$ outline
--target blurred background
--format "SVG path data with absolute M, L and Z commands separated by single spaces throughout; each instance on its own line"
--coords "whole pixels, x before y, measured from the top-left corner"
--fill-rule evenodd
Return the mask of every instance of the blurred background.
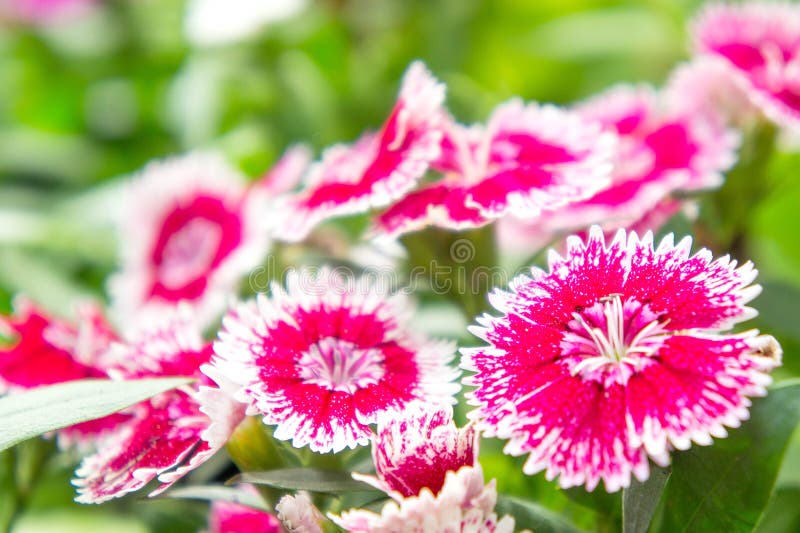
M 115 268 L 117 245 L 108 224 L 121 178 L 155 158 L 208 146 L 221 149 L 252 178 L 263 174 L 287 145 L 303 140 L 318 150 L 332 143 L 352 140 L 365 128 L 378 128 L 393 103 L 402 73 L 413 59 L 421 58 L 448 87 L 448 107 L 463 122 L 483 120 L 495 105 L 515 95 L 534 100 L 568 104 L 620 82 L 663 84 L 674 66 L 689 56 L 687 22 L 702 2 L 683 0 L 608 1 L 600 0 L 293 0 L 197 0 L 190 6 L 182 0 L 0 0 L 0 312 L 9 312 L 12 295 L 23 292 L 55 311 L 67 312 L 72 301 L 87 294 L 102 298 L 104 278 Z M 776 378 L 800 374 L 800 361 L 793 355 L 800 346 L 800 238 L 798 158 L 788 140 L 759 176 L 738 175 L 720 191 L 703 196 L 701 212 L 713 236 L 698 235 L 702 243 L 755 261 L 766 291 L 754 305 L 762 311 L 756 325 L 780 338 L 786 352 L 785 365 Z M 196 531 L 204 525 L 206 507 L 192 502 L 142 502 L 136 497 L 104 507 L 84 507 L 71 503 L 73 492 L 68 482 L 75 463 L 64 457 L 49 465 L 42 485 L 35 490 L 33 508 L 18 531 L 89 532 Z M 500 489 L 536 497 L 558 511 L 574 503 L 518 473 L 503 476 L 504 463 L 490 464 L 488 475 L 501 475 Z M 780 480 L 778 498 L 800 500 L 800 449 L 797 436 Z M 0 468 L 0 514 L 7 472 Z M 46 444 L 38 443 L 20 451 L 31 455 Z M 572 513 L 580 524 L 580 508 Z

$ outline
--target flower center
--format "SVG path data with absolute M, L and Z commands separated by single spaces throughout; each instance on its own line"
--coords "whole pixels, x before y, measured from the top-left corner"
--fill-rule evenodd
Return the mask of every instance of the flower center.
M 359 348 L 354 343 L 333 337 L 327 337 L 310 346 L 303 354 L 298 362 L 300 378 L 306 383 L 313 384 L 335 391 L 340 391 L 352 394 L 358 390 L 377 383 L 384 373 L 382 352 L 376 348 Z
M 204 275 L 211 266 L 217 252 L 222 236 L 222 231 L 218 224 L 204 218 L 194 218 L 187 223 L 170 237 L 164 249 L 161 263 L 158 268 L 158 279 L 167 289 L 178 289 Z
M 573 319 L 568 324 L 568 331 L 562 339 L 561 347 L 572 375 L 580 375 L 584 378 L 608 383 L 615 382 L 624 384 L 632 374 L 643 369 L 651 363 L 651 358 L 659 349 L 667 335 L 666 322 L 659 321 L 657 316 L 648 307 L 631 298 L 623 303 L 620 295 L 613 294 L 603 298 L 593 306 L 573 313 Z

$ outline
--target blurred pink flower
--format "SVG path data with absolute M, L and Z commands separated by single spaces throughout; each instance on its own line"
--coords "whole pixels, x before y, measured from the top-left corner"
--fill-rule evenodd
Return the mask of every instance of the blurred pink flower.
M 13 18 L 36 24 L 50 24 L 74 18 L 85 12 L 98 2 L 94 0 L 0 0 L 0 13 L 4 13 Z
M 172 313 L 149 316 L 153 322 L 146 323 L 131 342 L 113 344 L 109 355 L 117 362 L 111 373 L 114 377 L 124 379 L 165 376 L 184 376 L 198 378 L 198 384 L 165 393 L 137 405 L 131 411 L 132 417 L 107 435 L 98 452 L 85 458 L 78 469 L 73 483 L 78 489 L 77 501 L 81 503 L 101 503 L 140 489 L 156 478 L 163 484 L 150 495 L 160 494 L 184 475 L 204 462 L 221 449 L 244 416 L 244 408 L 230 396 L 230 384 L 210 367 L 201 367 L 211 357 L 211 345 L 202 340 L 199 328 L 192 318 L 190 308 L 184 306 Z
M 208 533 L 284 533 L 281 523 L 275 515 L 237 503 L 216 501 L 211 504 L 208 522 Z
M 479 227 L 508 214 L 533 218 L 543 211 L 584 199 L 608 185 L 614 135 L 602 133 L 597 125 L 586 122 L 574 113 L 551 106 L 527 105 L 516 99 L 497 107 L 485 128 L 478 126 L 466 127 L 450 121 L 442 143 L 442 154 L 435 166 L 444 174 L 443 178 L 405 196 L 377 218 L 375 232 L 394 236 L 432 225 L 452 229 Z
M 73 324 L 51 316 L 26 299 L 18 298 L 15 302 L 15 316 L 0 317 L 0 332 L 11 339 L 11 344 L 0 349 L 0 392 L 11 393 L 43 386 L 84 379 L 108 379 L 109 361 L 105 353 L 116 336 L 97 305 L 91 303 L 80 306 L 77 310 L 77 323 Z M 63 448 L 73 445 L 89 449 L 97 439 L 127 419 L 128 415 L 118 413 L 99 419 L 85 422 L 62 429 L 57 432 L 59 446 Z
M 502 317 L 483 315 L 471 331 L 489 346 L 462 349 L 462 368 L 477 373 L 463 381 L 477 388 L 466 395 L 476 409 L 469 415 L 487 435 L 509 440 L 504 450 L 511 455 L 530 454 L 523 468 L 528 475 L 544 470 L 548 479 L 559 477 L 561 487 L 584 485 L 592 491 L 602 479 L 609 493 L 629 485 L 632 474 L 641 481 L 649 476 L 648 457 L 663 467 L 669 463 L 670 449 L 688 449 L 692 442 L 705 446 L 748 417 L 749 397 L 765 395 L 770 378 L 767 372 L 780 364 L 780 349 L 771 337 L 760 336 L 754 331 L 736 334 L 722 332 L 757 313 L 746 305 L 761 289 L 751 283 L 757 275 L 750 262 L 738 267 L 728 256 L 714 260 L 707 249 L 690 256 L 690 238 L 673 245 L 671 234 L 654 250 L 650 232 L 641 239 L 620 229 L 613 241 L 606 246 L 601 228 L 594 226 L 587 241 L 569 237 L 565 257 L 551 253 L 549 273 L 534 268 L 530 277 L 520 276 L 511 283 L 511 292 L 494 291 L 489 298 Z
M 241 387 L 236 397 L 264 417 L 264 423 L 275 425 L 274 438 L 291 441 L 294 447 L 310 446 L 313 451 L 322 453 L 367 444 L 371 433 L 369 426 L 390 410 L 400 408 L 413 400 L 450 401 L 460 387 L 452 382 L 458 373 L 448 366 L 454 349 L 451 343 L 432 341 L 414 334 L 407 325 L 411 309 L 403 295 L 385 296 L 376 282 L 342 277 L 335 271 L 326 268 L 318 271 L 307 269 L 288 273 L 286 290 L 274 284 L 268 297 L 260 293 L 256 299 L 236 306 L 226 315 L 215 349 L 214 365 L 220 373 Z
M 691 25 L 696 54 L 720 58 L 727 67 L 732 87 L 743 91 L 747 98 L 762 111 L 767 118 L 781 126 L 797 127 L 800 122 L 800 6 L 786 2 L 753 2 L 739 5 L 725 4 L 715 4 L 706 7 Z
M 499 240 L 508 249 L 532 252 L 562 232 L 587 229 L 593 224 L 599 224 L 607 231 L 635 226 L 647 230 L 659 229 L 655 222 L 664 223 L 668 217 L 660 216 L 673 202 L 668 199 L 675 192 L 690 192 L 719 186 L 723 180 L 723 173 L 735 164 L 739 137 L 735 131 L 726 129 L 717 115 L 694 109 L 690 112 L 664 94 L 659 94 L 647 87 L 619 86 L 577 107 L 577 111 L 587 120 L 599 122 L 605 129 L 619 135 L 611 186 L 586 199 L 542 214 L 529 220 L 507 217 L 498 226 Z
M 421 62 L 413 62 L 406 72 L 397 102 L 388 119 L 379 133 L 365 133 L 352 145 L 335 145 L 325 150 L 321 161 L 312 166 L 307 176 L 305 187 L 298 193 L 287 198 L 285 220 L 277 233 L 280 238 L 291 241 L 302 240 L 314 226 L 326 219 L 349 214 L 363 213 L 373 208 L 383 207 L 401 197 L 417 183 L 440 153 L 442 108 L 446 88 L 434 78 Z
M 284 495 L 275 507 L 280 522 L 287 533 L 322 533 L 323 531 L 321 524 L 325 521 L 325 517 L 321 513 L 313 504 L 308 494 L 302 491 L 294 495 Z
M 120 324 L 134 324 L 143 313 L 161 308 L 169 309 L 181 301 L 191 303 L 203 326 L 218 318 L 242 275 L 259 263 L 268 250 L 269 243 L 262 219 L 265 196 L 260 190 L 255 193 L 246 188 L 244 177 L 225 163 L 221 157 L 210 154 L 192 154 L 151 164 L 131 182 L 127 195 L 122 231 L 122 270 L 112 277 L 110 283 L 113 307 Z

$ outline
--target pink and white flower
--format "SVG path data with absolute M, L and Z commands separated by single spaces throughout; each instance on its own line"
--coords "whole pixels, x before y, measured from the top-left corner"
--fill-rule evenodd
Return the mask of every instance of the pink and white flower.
M 385 417 L 379 422 L 377 433 L 373 438 L 372 451 L 377 477 L 354 474 L 356 478 L 369 483 L 399 501 L 406 497 L 419 495 L 424 488 L 437 495 L 443 486 L 447 471 L 455 472 L 464 466 L 473 466 L 477 463 L 478 445 L 478 436 L 473 424 L 458 430 L 453 421 L 452 408 L 446 404 L 438 406 L 414 402 L 395 415 Z
M 280 522 L 284 529 L 289 533 L 322 533 L 323 531 L 321 524 L 325 521 L 325 518 L 312 502 L 308 494 L 302 491 L 294 495 L 284 495 L 275 507 Z
M 209 515 L 207 533 L 286 533 L 280 522 L 275 515 L 237 503 L 221 501 L 216 501 L 212 503 Z M 258 494 L 255 490 L 251 492 Z
M 782 126 L 797 127 L 800 120 L 800 6 L 788 3 L 753 2 L 739 5 L 717 4 L 706 7 L 693 23 L 692 28 L 695 49 L 698 54 L 722 59 L 728 68 L 732 86 L 742 91 L 764 114 L 767 118 Z
M 421 531 L 430 532 L 473 531 L 513 531 L 514 520 L 508 516 L 499 520 L 494 511 L 497 495 L 494 481 L 484 486 L 483 471 L 477 462 L 478 444 L 476 431 L 472 425 L 460 430 L 453 424 L 452 409 L 448 406 L 433 406 L 415 403 L 399 413 L 383 418 L 373 442 L 373 457 L 375 462 L 377 477 L 354 474 L 355 478 L 362 480 L 389 494 L 393 500 L 385 505 L 380 514 L 364 510 L 350 510 L 339 516 L 330 516 L 338 525 L 348 531 L 361 532 Z
M 435 495 L 426 488 L 418 495 L 387 503 L 379 514 L 370 511 L 357 509 L 347 511 L 338 516 L 330 516 L 335 523 L 347 531 L 358 533 L 388 533 L 402 531 L 441 533 L 475 531 L 498 533 L 510 533 L 514 531 L 514 520 L 511 516 L 498 517 L 494 511 L 497 495 L 495 480 L 485 485 L 481 466 L 477 464 L 472 467 L 463 467 L 455 472 L 447 472 L 445 480 L 440 491 Z
M 228 382 L 210 368 L 206 368 L 208 377 L 201 374 L 201 367 L 211 356 L 211 344 L 203 341 L 197 325 L 191 317 L 188 307 L 183 307 L 170 316 L 158 316 L 158 321 L 145 325 L 132 342 L 114 344 L 110 350 L 118 364 L 112 373 L 115 378 L 137 378 L 161 376 L 182 376 L 197 377 L 200 384 L 165 393 L 132 408 L 130 419 L 110 433 L 97 453 L 85 458 L 78 469 L 73 483 L 78 489 L 77 501 L 81 503 L 101 503 L 140 489 L 156 478 L 163 484 L 150 495 L 160 494 L 184 475 L 204 462 L 221 449 L 244 416 L 244 408 L 227 393 Z
M 377 218 L 376 232 L 393 236 L 417 230 L 430 225 L 451 229 L 461 229 L 479 227 L 508 214 L 531 218 L 546 210 L 550 210 L 588 197 L 607 186 L 609 181 L 614 141 L 613 135 L 601 132 L 599 125 L 587 122 L 576 114 L 550 105 L 527 104 L 515 99 L 498 107 L 491 116 L 485 129 L 479 126 L 467 127 L 450 122 L 442 142 L 442 154 L 435 167 L 444 173 L 443 178 L 405 196 Z
M 306 178 L 306 186 L 301 192 L 289 198 L 286 203 L 286 221 L 277 233 L 280 238 L 290 241 L 301 241 L 315 225 L 329 218 L 358 213 L 385 206 L 401 197 L 414 187 L 440 153 L 445 87 L 434 78 L 421 62 L 414 62 L 406 71 L 397 103 L 379 133 L 366 133 L 351 145 L 336 145 L 325 150 L 321 160 L 311 168 Z
M 79 306 L 76 311 L 77 323 L 73 324 L 50 315 L 26 299 L 18 298 L 15 302 L 16 314 L 10 317 L 0 317 L 0 333 L 11 339 L 11 344 L 0 350 L 0 393 L 11 393 L 43 386 L 83 379 L 108 379 L 110 363 L 105 353 L 116 336 L 97 305 L 89 303 Z M 63 448 L 76 445 L 82 448 L 89 447 L 99 437 L 113 429 L 129 417 L 125 414 L 118 413 L 99 419 L 85 422 L 57 431 L 59 446 Z
M 256 300 L 237 305 L 225 316 L 215 351 L 214 365 L 225 377 L 241 386 L 236 398 L 252 407 L 250 412 L 262 414 L 264 423 L 275 426 L 274 438 L 291 441 L 295 447 L 309 446 L 313 451 L 322 453 L 369 444 L 370 426 L 388 411 L 398 409 L 414 400 L 450 401 L 460 387 L 452 382 L 458 372 L 448 366 L 454 350 L 452 343 L 431 341 L 413 333 L 407 325 L 411 310 L 403 295 L 384 296 L 379 285 L 364 278 L 354 279 L 342 276 L 334 270 L 324 268 L 316 272 L 310 269 L 289 272 L 285 290 L 276 284 L 271 287 L 271 296 L 259 294 Z
M 619 86 L 579 106 L 576 110 L 588 120 L 600 123 L 606 129 L 619 137 L 610 186 L 586 199 L 526 220 L 507 216 L 498 227 L 501 241 L 507 241 L 513 249 L 535 250 L 536 246 L 551 241 L 558 234 L 572 230 L 584 230 L 593 224 L 600 224 L 607 231 L 664 220 L 661 214 L 675 192 L 691 192 L 720 186 L 723 180 L 723 173 L 733 166 L 739 141 L 738 133 L 726 128 L 715 113 L 685 108 L 668 95 L 657 93 L 648 87 Z M 644 229 L 655 230 L 655 225 Z
M 249 194 L 244 178 L 217 155 L 197 153 L 150 164 L 131 184 L 126 196 L 127 207 L 122 226 L 123 249 L 122 270 L 111 279 L 110 286 L 115 309 L 121 323 L 135 323 L 141 315 L 160 309 L 168 309 L 180 302 L 190 302 L 204 325 L 221 314 L 240 277 L 259 262 L 267 251 L 269 242 L 261 220 L 262 194 Z
M 691 255 L 689 237 L 674 246 L 671 234 L 654 249 L 650 232 L 642 238 L 621 229 L 607 246 L 601 228 L 594 226 L 587 241 L 569 237 L 565 257 L 551 253 L 549 273 L 533 268 L 531 275 L 515 278 L 510 292 L 494 291 L 489 298 L 502 317 L 484 315 L 471 331 L 489 345 L 462 350 L 462 368 L 477 373 L 463 381 L 477 388 L 467 396 L 476 409 L 469 415 L 487 435 L 509 440 L 504 451 L 512 455 L 529 454 L 523 470 L 530 475 L 544 470 L 548 479 L 559 477 L 561 487 L 584 485 L 591 491 L 602 479 L 609 493 L 629 485 L 632 474 L 641 481 L 649 476 L 648 457 L 661 466 L 669 464 L 669 450 L 709 444 L 748 417 L 749 397 L 764 396 L 771 377 L 766 373 L 780 363 L 780 350 L 770 337 L 758 336 L 756 331 L 735 334 L 723 332 L 757 313 L 746 305 L 761 289 L 751 284 L 757 274 L 750 262 L 738 267 L 728 256 L 714 260 L 707 249 Z

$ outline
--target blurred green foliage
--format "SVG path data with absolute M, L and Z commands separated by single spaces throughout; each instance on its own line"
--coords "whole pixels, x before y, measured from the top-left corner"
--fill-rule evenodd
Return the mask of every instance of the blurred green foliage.
M 287 145 L 303 140 L 318 150 L 332 143 L 352 140 L 365 129 L 378 127 L 394 99 L 401 74 L 412 59 L 421 58 L 448 87 L 448 106 L 462 122 L 482 120 L 495 105 L 512 96 L 561 103 L 572 103 L 618 82 L 664 83 L 674 65 L 688 57 L 686 24 L 701 2 L 685 0 L 324 0 L 314 2 L 300 17 L 269 27 L 248 41 L 218 48 L 192 49 L 182 34 L 184 2 L 177 0 L 112 0 L 66 25 L 39 28 L 9 25 L 0 28 L 0 311 L 9 311 L 11 296 L 22 291 L 57 311 L 66 312 L 77 296 L 103 296 L 103 278 L 114 269 L 116 246 L 109 225 L 119 178 L 140 168 L 151 159 L 202 147 L 219 147 L 251 177 L 261 175 Z M 786 349 L 784 368 L 775 374 L 778 379 L 799 375 L 800 317 L 800 184 L 798 155 L 783 148 L 756 175 L 739 172 L 721 191 L 703 196 L 703 224 L 712 231 L 697 236 L 702 244 L 757 262 L 765 290 L 754 306 L 762 310 L 756 326 L 777 336 Z M 62 456 L 50 461 L 18 531 L 194 532 L 204 525 L 204 503 L 127 499 L 98 509 L 76 506 L 68 480 L 75 462 Z M 501 491 L 538 502 L 585 527 L 615 528 L 620 519 L 617 497 L 575 490 L 561 493 L 541 476 L 523 476 L 521 462 L 500 454 L 501 443 L 490 440 L 483 445 L 487 477 L 496 476 Z M 761 525 L 763 532 L 800 528 L 795 496 L 800 492 L 800 433 L 795 433 L 771 508 Z M 0 467 L 0 487 L 13 478 L 8 467 Z M 198 480 L 213 475 L 200 470 Z

